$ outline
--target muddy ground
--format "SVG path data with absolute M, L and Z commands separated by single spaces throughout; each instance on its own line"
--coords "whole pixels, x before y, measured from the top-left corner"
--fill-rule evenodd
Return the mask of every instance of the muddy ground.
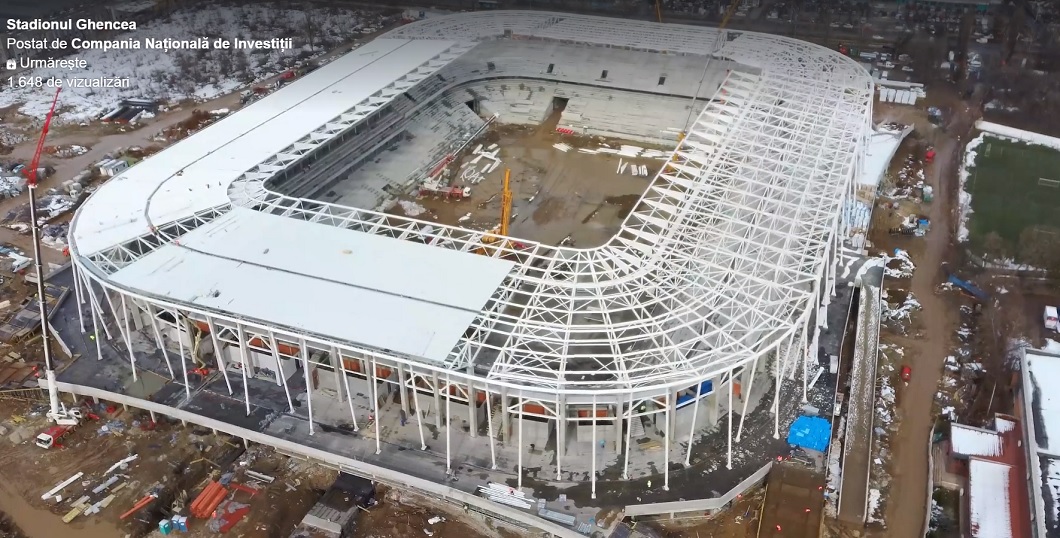
M 473 159 L 476 146 L 498 144 L 502 163 L 477 184 L 471 186 L 471 198 L 450 200 L 412 195 L 402 197 L 426 208 L 426 213 L 411 216 L 444 224 L 485 231 L 495 229 L 500 221 L 504 172 L 506 168 L 511 170 L 510 181 L 513 203 L 509 235 L 554 246 L 568 238 L 578 248 L 589 248 L 601 245 L 613 237 L 665 161 L 657 158 L 626 158 L 611 154 L 588 154 L 579 152 L 578 148 L 595 149 L 604 146 L 617 148 L 624 144 L 650 148 L 647 144 L 590 136 L 579 136 L 556 133 L 549 120 L 538 126 L 499 126 L 491 129 L 454 160 L 450 168 L 451 177 L 459 178 L 464 163 Z M 647 166 L 649 175 L 645 177 L 617 173 L 620 161 Z M 560 142 L 573 147 L 567 153 L 554 148 Z M 390 211 L 396 214 L 405 214 L 399 204 Z M 458 178 L 452 185 L 464 186 Z

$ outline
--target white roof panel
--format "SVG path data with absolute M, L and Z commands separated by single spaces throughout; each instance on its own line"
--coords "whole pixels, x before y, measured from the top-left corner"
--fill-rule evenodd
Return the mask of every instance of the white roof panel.
M 211 207 L 228 203 L 227 186 L 242 174 L 452 46 L 455 42 L 399 39 L 377 39 L 291 83 L 282 91 L 276 92 L 223 119 L 210 127 L 147 159 L 109 181 L 107 188 L 98 189 L 91 204 L 86 204 L 79 215 L 74 238 L 80 254 L 89 255 L 150 232 L 145 212 L 145 200 L 149 200 L 146 212 L 156 226 Z
M 996 432 L 990 431 L 959 424 L 952 424 L 950 441 L 952 452 L 966 456 L 974 456 L 995 457 L 1000 455 L 1002 450 L 1002 437 Z
M 1054 453 L 1060 445 L 1060 393 L 1048 389 L 1055 380 L 1060 379 L 1060 357 L 1028 352 L 1026 358 L 1031 379 L 1039 389 L 1038 407 L 1037 412 L 1040 416 L 1041 427 L 1036 429 L 1036 441 L 1039 449 Z
M 116 283 L 194 305 L 231 313 L 237 316 L 290 327 L 331 338 L 435 361 L 443 361 L 515 264 L 509 261 L 437 248 L 431 246 L 236 208 L 230 213 L 185 235 L 178 245 L 169 243 L 111 276 Z
M 977 538 L 1013 538 L 1011 520 L 1011 505 L 1009 497 L 1009 482 L 1011 478 L 1012 467 L 1005 464 L 973 458 L 969 462 L 969 517 L 973 536 Z

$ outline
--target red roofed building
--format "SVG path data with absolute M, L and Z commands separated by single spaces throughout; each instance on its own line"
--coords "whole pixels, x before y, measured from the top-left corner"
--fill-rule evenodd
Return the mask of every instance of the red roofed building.
M 947 470 L 965 478 L 965 502 L 962 508 L 962 534 L 976 538 L 1023 538 L 1031 535 L 1029 523 L 1031 519 L 1027 483 L 1027 465 L 1022 439 L 1023 431 L 1017 418 L 1007 415 L 997 414 L 993 422 L 993 430 L 952 423 L 950 431 L 949 452 L 951 458 Z

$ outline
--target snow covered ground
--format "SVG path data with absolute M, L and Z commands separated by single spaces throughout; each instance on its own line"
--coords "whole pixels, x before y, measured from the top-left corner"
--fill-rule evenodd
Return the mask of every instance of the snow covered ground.
M 977 149 L 983 142 L 988 134 L 982 133 L 967 144 L 959 175 L 960 188 L 959 197 L 960 227 L 958 233 L 958 242 L 963 242 L 967 241 L 969 235 L 969 231 L 966 225 L 972 213 L 971 204 L 971 194 L 966 191 L 965 186 L 973 168 L 974 168 L 977 156 Z
M 67 88 L 63 90 L 57 122 L 78 122 L 95 118 L 114 108 L 120 100 L 128 98 L 146 98 L 172 102 L 187 99 L 208 100 L 232 91 L 240 87 L 283 72 L 298 60 L 315 56 L 338 44 L 381 27 L 384 23 L 380 14 L 343 8 L 295 7 L 284 9 L 271 5 L 224 6 L 207 4 L 175 12 L 167 18 L 141 24 L 136 31 L 115 35 L 112 39 L 135 39 L 141 42 L 147 38 L 184 40 L 201 37 L 251 39 L 293 38 L 295 48 L 291 50 L 196 50 L 166 51 L 154 49 L 124 50 L 88 50 L 77 53 L 87 64 L 87 69 L 76 72 L 78 77 L 130 78 L 130 88 Z M 53 93 L 39 88 L 8 87 L 0 91 L 0 108 L 17 105 L 21 114 L 40 118 L 47 113 Z M 19 74 L 27 77 L 66 78 L 72 77 L 71 71 L 59 69 L 39 69 Z M 307 20 L 312 30 L 313 48 L 308 43 Z

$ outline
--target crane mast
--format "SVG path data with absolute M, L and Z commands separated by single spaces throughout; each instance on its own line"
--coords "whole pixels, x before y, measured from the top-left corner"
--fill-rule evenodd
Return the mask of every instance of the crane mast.
M 37 299 L 41 321 L 41 337 L 45 366 L 45 374 L 48 387 L 50 408 L 47 416 L 59 424 L 71 420 L 64 407 L 60 404 L 51 354 L 51 337 L 48 319 L 48 309 L 45 292 L 44 275 L 40 244 L 40 227 L 37 219 L 36 202 L 36 190 L 38 186 L 38 171 L 41 156 L 61 89 L 61 87 L 56 90 L 49 112 L 45 119 L 37 145 L 27 175 L 27 181 L 30 210 L 30 227 L 32 236 L 37 290 Z

